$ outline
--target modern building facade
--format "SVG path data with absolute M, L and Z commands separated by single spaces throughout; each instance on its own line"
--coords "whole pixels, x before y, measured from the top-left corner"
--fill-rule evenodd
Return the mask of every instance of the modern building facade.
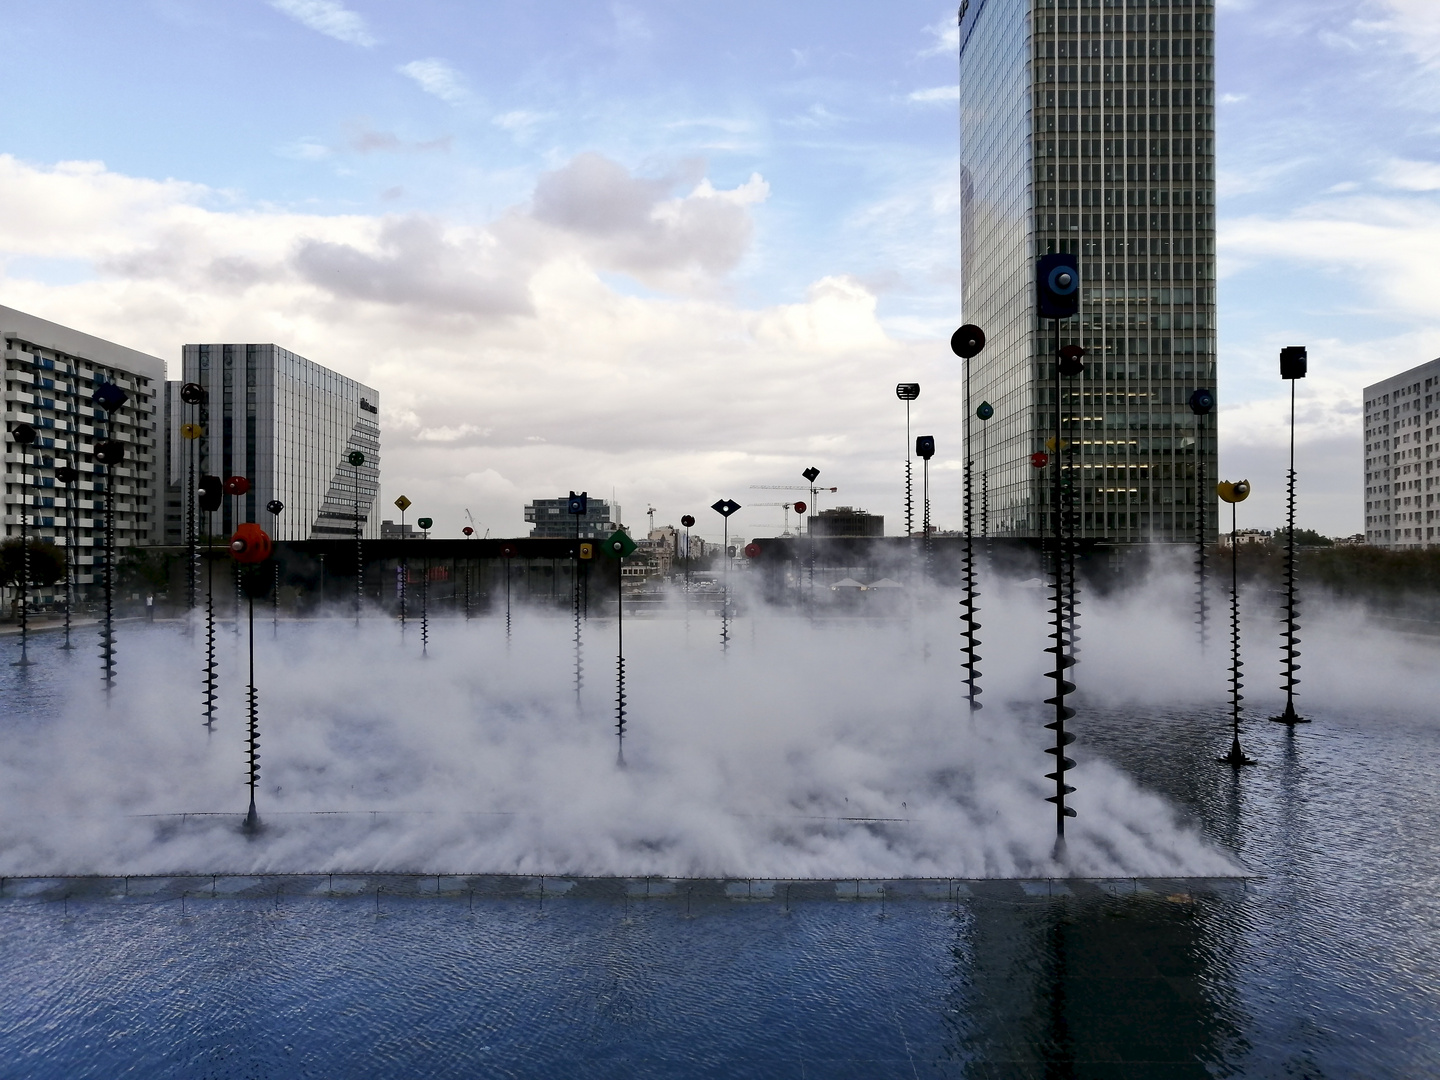
M 1440 358 L 1367 387 L 1363 390 L 1364 448 L 1365 540 L 1368 545 L 1396 549 L 1431 547 L 1437 542 L 1436 459 L 1440 452 Z
M 858 509 L 848 506 L 840 506 L 811 516 L 807 520 L 808 534 L 815 537 L 884 537 L 884 515 L 874 515 L 863 509 Z
M 529 536 L 539 538 L 573 538 L 576 534 L 576 521 L 579 520 L 579 536 L 583 539 L 603 539 L 613 534 L 619 527 L 614 520 L 610 504 L 603 499 L 589 498 L 585 515 L 571 515 L 567 512 L 568 496 L 555 499 L 537 499 L 524 507 L 524 520 L 535 525 Z
M 1215 531 L 1216 415 L 1198 423 L 1186 404 L 1194 388 L 1216 388 L 1213 0 L 965 0 L 960 9 L 960 84 L 963 316 L 983 329 L 989 339 L 972 372 L 973 405 L 988 400 L 996 411 L 988 425 L 989 527 L 996 536 L 1035 536 L 1046 532 L 1051 480 L 1030 459 L 1052 436 L 1058 410 L 1079 447 L 1081 535 L 1130 542 L 1194 540 L 1197 504 L 1204 501 L 1210 533 Z M 1061 322 L 1060 343 L 1083 345 L 1088 369 L 1054 397 L 1055 324 L 1036 315 L 1035 262 L 1048 252 L 1077 255 L 1081 277 L 1080 317 Z M 973 440 L 976 469 L 983 467 L 979 431 Z M 1203 461 L 1208 482 L 1201 490 L 1196 468 Z
M 162 466 L 157 459 L 157 408 L 166 373 L 163 359 L 6 307 L 0 307 L 0 330 L 4 339 L 5 447 L 4 536 L 20 536 L 23 514 L 27 514 L 30 537 L 55 543 L 70 554 L 76 582 L 82 586 L 97 580 L 97 558 L 102 561 L 104 490 L 107 479 L 114 480 L 115 542 L 118 550 L 160 542 Z M 94 442 L 108 437 L 125 444 L 125 460 L 106 478 L 106 467 L 92 462 Z M 113 417 L 90 403 L 96 385 L 116 383 L 129 397 Z M 18 422 L 33 425 L 40 435 L 27 453 L 20 453 L 9 430 Z M 68 465 L 78 470 L 80 480 L 68 486 L 56 477 L 56 469 Z M 39 602 L 48 601 L 44 589 Z
M 365 538 L 379 538 L 380 452 L 379 394 L 373 389 L 274 344 L 185 344 L 180 379 L 166 384 L 167 468 L 166 542 L 177 545 L 187 540 L 187 515 L 195 510 L 189 494 L 199 475 L 243 476 L 251 482 L 249 492 L 241 498 L 226 497 L 213 522 L 200 521 L 198 531 L 228 536 L 241 521 L 259 521 L 277 540 L 340 539 L 355 535 L 357 517 Z M 209 392 L 206 405 L 186 405 L 179 396 L 182 384 L 193 381 Z M 181 431 L 185 424 L 199 425 L 200 437 L 187 441 Z M 265 510 L 271 500 L 279 500 L 285 508 L 277 518 Z M 357 469 L 347 462 L 354 450 L 364 454 L 364 464 Z

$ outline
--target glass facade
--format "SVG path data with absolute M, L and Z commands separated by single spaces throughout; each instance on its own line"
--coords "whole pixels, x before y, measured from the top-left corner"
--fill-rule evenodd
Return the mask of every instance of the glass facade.
M 189 502 L 184 496 L 190 475 L 244 476 L 252 482 L 247 496 L 227 499 L 214 517 L 215 531 L 228 536 L 241 521 L 259 521 L 278 541 L 353 537 L 358 513 L 364 537 L 377 538 L 381 527 L 375 510 L 380 490 L 378 392 L 274 344 L 192 344 L 184 347 L 181 381 L 168 385 L 170 511 L 167 515 L 167 542 L 184 543 L 184 522 Z M 188 406 L 178 400 L 179 382 L 197 382 L 209 392 L 208 406 Z M 181 437 L 180 426 L 186 423 L 199 423 L 203 435 L 189 443 Z M 347 463 L 348 454 L 359 449 L 367 460 L 358 470 Z M 276 519 L 264 509 L 275 498 L 286 507 Z
M 1057 411 L 1081 451 L 1080 536 L 1127 542 L 1194 540 L 1198 500 L 1204 500 L 1209 534 L 1216 532 L 1216 412 L 1198 424 L 1187 403 L 1194 388 L 1216 388 L 1213 0 L 969 0 L 961 9 L 960 77 L 963 312 L 987 332 L 988 346 L 975 363 L 971 394 L 996 408 L 987 426 L 990 526 L 996 536 L 1036 536 L 1046 532 L 1050 480 L 1029 461 L 1052 435 Z M 1078 256 L 1082 284 L 1080 317 L 1061 322 L 1060 344 L 1082 344 L 1087 351 L 1085 375 L 1066 381 L 1057 402 L 1054 387 L 1055 324 L 1036 315 L 1034 269 L 1039 256 L 1057 252 Z M 1197 468 L 1203 458 L 1207 484 L 1198 491 Z

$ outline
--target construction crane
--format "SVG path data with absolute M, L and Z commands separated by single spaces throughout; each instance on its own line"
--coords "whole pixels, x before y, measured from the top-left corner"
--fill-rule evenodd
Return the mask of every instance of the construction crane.
M 818 514 L 818 492 L 827 492 L 834 493 L 838 492 L 838 487 L 825 487 L 802 485 L 750 485 L 752 490 L 801 491 L 811 492 L 816 504 L 808 507 L 808 511 L 812 516 Z
M 789 521 L 789 512 L 791 507 L 795 505 L 793 502 L 769 502 L 767 503 L 752 503 L 746 504 L 750 507 L 771 507 L 778 506 L 783 507 L 785 511 L 783 536 L 791 536 Z
M 656 508 L 655 508 L 647 503 L 647 510 L 646 512 L 649 518 L 649 528 L 651 533 L 653 533 L 655 528 L 654 519 L 655 521 Z

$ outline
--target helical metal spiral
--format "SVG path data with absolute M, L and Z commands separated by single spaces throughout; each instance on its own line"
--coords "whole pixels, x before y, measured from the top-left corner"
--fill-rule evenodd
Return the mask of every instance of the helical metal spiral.
M 913 462 L 907 453 L 905 483 L 905 498 L 906 538 L 913 537 Z M 907 442 L 908 438 L 908 406 L 907 408 Z
M 1294 690 L 1300 681 L 1295 674 L 1300 668 L 1296 660 L 1300 657 L 1298 631 L 1300 625 L 1297 620 L 1299 605 L 1296 588 L 1297 584 L 1295 532 L 1296 473 L 1292 464 L 1287 479 L 1287 539 L 1283 578 L 1285 589 L 1285 626 L 1282 632 L 1282 688 L 1286 693 L 1286 705 L 1281 715 L 1271 718 L 1278 722 L 1292 724 L 1308 722 L 1297 714 L 1294 704 Z
M 1230 660 L 1230 680 L 1232 723 L 1232 747 L 1219 761 L 1237 767 L 1256 764 L 1242 750 L 1239 738 L 1243 681 L 1240 645 L 1240 610 L 1238 580 L 1238 534 L 1236 524 L 1236 504 L 1248 496 L 1250 489 L 1248 480 L 1236 484 L 1222 483 L 1218 485 L 1220 496 L 1232 505 L 1231 552 L 1232 574 L 1230 596 L 1231 643 Z
M 204 692 L 205 727 L 212 732 L 216 712 L 218 679 L 217 674 L 215 621 L 213 579 L 213 539 L 207 546 L 206 641 L 206 654 Z
M 580 705 L 583 682 L 581 594 L 579 584 L 579 563 L 577 558 L 575 564 L 576 572 L 572 598 L 574 629 L 573 633 L 574 643 L 574 687 L 577 709 Z
M 624 766 L 623 745 L 626 730 L 626 706 L 627 700 L 625 690 L 625 662 L 623 652 L 617 653 L 616 727 L 617 735 L 617 764 Z
M 1206 520 L 1207 491 L 1204 447 L 1200 444 L 1197 456 L 1197 522 L 1195 572 L 1196 582 L 1196 620 L 1202 652 L 1208 647 L 1208 618 Z
M 1056 806 L 1057 820 L 1057 837 L 1064 839 L 1065 818 L 1077 816 L 1075 810 L 1066 805 L 1066 797 L 1076 790 L 1065 782 L 1065 773 L 1074 768 L 1075 762 L 1065 755 L 1066 748 L 1075 741 L 1075 735 L 1065 729 L 1065 722 L 1075 716 L 1075 710 L 1066 704 L 1066 696 L 1076 691 L 1076 686 L 1065 677 L 1075 661 L 1068 654 L 1066 556 L 1063 537 L 1064 527 L 1062 520 L 1057 529 L 1057 544 L 1052 562 L 1052 605 L 1050 611 L 1052 618 L 1051 644 L 1045 651 L 1054 655 L 1054 666 L 1049 676 L 1054 682 L 1054 695 L 1044 702 L 1054 707 L 1054 719 L 1044 727 L 1054 733 L 1054 744 L 1045 751 L 1056 758 L 1055 770 L 1045 776 L 1055 782 L 1055 794 L 1046 798 Z
M 967 459 L 964 480 L 964 511 L 966 526 L 962 560 L 962 577 L 965 591 L 963 616 L 965 644 L 965 658 L 964 665 L 967 702 L 972 713 L 983 707 L 978 699 L 983 691 L 978 685 L 980 675 L 978 664 L 980 659 L 978 631 L 981 625 L 975 617 L 978 610 L 972 521 L 973 501 L 973 462 L 969 460 L 967 435 Z
M 252 594 L 248 600 L 249 664 L 249 680 L 247 688 L 247 754 L 248 780 L 250 800 L 245 826 L 249 831 L 257 828 L 259 823 L 255 799 L 260 771 L 259 761 L 258 692 L 255 683 L 254 639 L 254 599 Z
M 104 545 L 104 613 L 100 641 L 100 654 L 102 661 L 102 674 L 106 691 L 113 688 L 116 672 L 116 660 L 113 616 L 114 572 L 114 465 L 106 465 Z
M 421 632 L 422 640 L 422 656 L 428 655 L 428 601 L 429 567 L 427 558 L 424 563 L 423 571 L 422 590 Z

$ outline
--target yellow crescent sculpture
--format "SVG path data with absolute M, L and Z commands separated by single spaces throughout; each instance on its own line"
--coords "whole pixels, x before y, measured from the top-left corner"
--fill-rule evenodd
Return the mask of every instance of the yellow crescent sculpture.
M 1251 490 L 1251 486 L 1248 479 L 1236 482 L 1221 481 L 1216 486 L 1217 493 L 1221 499 L 1228 503 L 1233 504 L 1243 501 L 1247 498 Z
M 189 423 L 181 425 L 180 431 L 183 438 L 187 440 L 193 440 L 199 438 L 203 433 L 203 429 L 200 424 Z

